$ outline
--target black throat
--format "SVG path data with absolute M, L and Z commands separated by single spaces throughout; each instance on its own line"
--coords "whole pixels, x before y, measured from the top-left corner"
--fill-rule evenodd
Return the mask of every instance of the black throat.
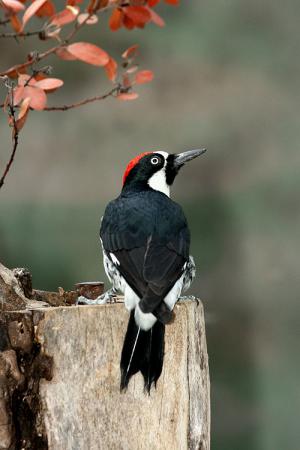
M 175 156 L 174 154 L 170 154 L 169 156 L 168 154 L 166 169 L 166 181 L 169 186 L 171 186 L 173 183 L 179 171 L 180 167 L 176 166 L 175 166 L 174 162 L 175 160 Z

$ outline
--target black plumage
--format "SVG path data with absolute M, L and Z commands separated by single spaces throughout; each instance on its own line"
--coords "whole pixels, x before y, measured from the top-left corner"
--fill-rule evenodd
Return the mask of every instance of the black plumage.
M 134 310 L 132 310 L 130 316 L 122 350 L 120 366 L 121 368 L 121 376 L 120 389 L 122 390 L 127 388 L 130 378 L 140 370 L 143 376 L 145 389 L 149 394 L 153 382 L 155 385 L 161 373 L 163 365 L 164 349 L 164 341 L 165 327 L 161 322 L 157 321 L 149 331 L 140 330 L 135 321 L 134 314 Z
M 113 253 L 120 262 L 118 268 L 121 274 L 138 296 L 142 298 L 140 306 L 144 312 L 152 312 L 182 274 L 183 267 L 189 256 L 190 236 L 186 220 L 181 207 L 161 192 L 155 191 L 149 188 L 139 192 L 125 191 L 115 200 L 109 203 L 106 209 L 101 225 L 100 235 L 102 240 L 103 247 L 107 254 Z M 156 296 L 158 303 L 154 305 Z
M 163 364 L 165 324 L 172 320 L 173 314 L 164 299 L 184 273 L 189 262 L 190 235 L 186 219 L 180 206 L 169 198 L 163 191 L 152 189 L 150 181 L 157 172 L 164 176 L 165 186 L 171 185 L 185 159 L 189 160 L 201 154 L 199 151 L 192 151 L 177 155 L 170 155 L 165 159 L 164 154 L 154 153 L 144 154 L 129 164 L 124 176 L 124 183 L 121 195 L 107 205 L 101 224 L 100 234 L 105 258 L 111 262 L 105 266 L 111 265 L 132 289 L 139 299 L 137 308 L 144 314 L 151 313 L 155 316 L 150 329 L 140 323 L 136 323 L 135 310 L 131 312 L 123 347 L 121 359 L 121 390 L 126 388 L 131 376 L 140 370 L 144 378 L 146 391 L 150 392 L 151 385 L 156 383 L 161 373 Z
M 142 311 L 146 313 L 151 312 L 159 319 L 149 331 L 139 330 L 134 318 L 134 310 L 131 314 L 124 342 L 121 359 L 121 389 L 126 388 L 131 376 L 140 370 L 144 378 L 145 388 L 149 392 L 152 384 L 156 382 L 162 372 L 164 349 L 164 324 L 169 322 L 172 318 L 172 313 L 164 303 L 164 298 L 182 274 L 184 265 L 188 258 L 190 237 L 185 217 L 180 206 L 168 198 L 165 194 L 155 191 L 148 187 L 144 191 L 127 190 L 107 206 L 102 222 L 100 234 L 104 249 L 108 255 L 112 253 L 119 260 L 118 270 L 133 290 L 141 299 L 139 305 Z

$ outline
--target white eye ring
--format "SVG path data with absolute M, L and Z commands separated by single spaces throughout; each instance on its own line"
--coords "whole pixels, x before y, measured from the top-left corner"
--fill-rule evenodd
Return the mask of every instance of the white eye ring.
M 155 165 L 159 163 L 159 159 L 156 157 L 152 157 L 151 159 L 151 163 Z

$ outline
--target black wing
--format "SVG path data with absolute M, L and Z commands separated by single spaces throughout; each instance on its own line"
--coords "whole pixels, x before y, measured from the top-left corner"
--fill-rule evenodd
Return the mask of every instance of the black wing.
M 186 219 L 180 206 L 161 193 L 154 191 L 145 191 L 126 196 L 122 195 L 108 205 L 102 221 L 100 234 L 104 248 L 110 258 L 110 253 L 114 254 L 120 262 L 118 269 L 127 282 L 142 300 L 139 305 L 144 312 L 153 312 L 181 275 L 183 271 L 184 264 L 188 259 L 190 238 Z

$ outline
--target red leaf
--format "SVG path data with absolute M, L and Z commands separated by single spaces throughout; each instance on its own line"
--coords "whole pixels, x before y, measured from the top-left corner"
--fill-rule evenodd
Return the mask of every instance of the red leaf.
M 13 94 L 13 96 L 14 106 L 18 105 L 24 97 L 23 95 L 24 91 L 24 86 L 18 86 L 14 89 Z
M 22 102 L 19 112 L 18 117 L 16 121 L 16 127 L 19 132 L 23 127 L 26 121 L 28 114 L 30 106 L 30 101 L 31 101 L 30 97 L 26 97 Z
M 27 83 L 29 79 L 31 79 L 30 82 L 31 85 L 35 83 L 35 79 L 33 78 L 31 78 L 31 76 L 27 74 L 20 74 L 18 78 L 18 84 L 19 86 L 23 86 Z
M 19 77 L 17 76 L 21 73 L 26 73 L 26 67 L 23 67 L 14 66 L 12 67 L 6 71 L 6 74 L 9 78 L 14 79 Z M 15 68 L 17 67 L 17 69 Z
M 61 87 L 64 83 L 62 80 L 55 78 L 47 78 L 40 80 L 35 83 L 35 87 L 41 88 L 42 89 L 47 92 L 52 92 Z
M 45 73 L 41 72 L 37 72 L 34 77 L 33 82 L 34 80 L 34 84 L 37 81 L 42 80 L 48 77 L 47 76 Z M 31 82 L 30 83 L 31 85 Z
M 123 52 L 122 55 L 123 58 L 126 59 L 130 58 L 135 57 L 138 51 L 138 46 L 137 44 L 130 47 Z
M 148 5 L 149 7 L 153 7 L 157 5 L 158 4 L 160 0 L 148 0 Z
M 179 0 L 164 0 L 166 4 L 167 3 L 171 5 L 176 5 L 176 7 L 179 3 Z
M 18 116 L 18 119 L 21 119 L 26 113 L 29 108 L 30 101 L 30 97 L 26 97 L 22 102 L 20 108 Z
M 77 58 L 67 51 L 66 47 L 63 47 L 58 49 L 57 48 L 56 52 L 55 52 L 58 57 L 64 60 L 76 60 Z
M 109 61 L 109 55 L 105 51 L 93 44 L 83 42 L 79 42 L 66 46 L 66 50 L 78 59 L 86 63 L 98 66 L 105 66 Z
M 151 16 L 151 21 L 157 25 L 157 26 L 162 27 L 166 24 L 165 23 L 161 16 L 158 15 L 154 10 L 150 9 L 149 8 L 149 12 Z
M 72 6 L 74 6 L 78 4 L 82 3 L 83 0 L 67 0 L 67 3 L 65 4 Z
M 53 25 L 60 26 L 66 25 L 66 24 L 70 23 L 75 20 L 76 16 L 73 11 L 73 8 L 76 8 L 78 15 L 79 9 L 78 7 L 73 7 L 72 10 L 68 9 L 64 9 L 64 10 L 59 12 L 53 16 L 50 23 Z
M 146 0 L 129 0 L 131 1 L 127 2 L 128 6 L 130 3 L 130 6 L 144 6 L 146 2 Z
M 24 88 L 24 97 L 30 97 L 30 107 L 31 107 L 36 110 L 42 110 L 45 108 L 47 101 L 47 97 L 44 91 L 44 90 L 34 87 L 28 86 Z
M 83 14 L 79 14 L 77 18 L 78 23 L 81 24 L 84 22 L 88 25 L 92 25 L 97 23 L 98 22 L 98 18 L 95 14 L 91 16 L 87 13 L 81 13 Z
M 67 5 L 66 8 L 72 12 L 75 16 L 77 16 L 80 10 L 80 8 L 75 6 L 69 5 Z
M 34 16 L 38 10 L 42 7 L 47 0 L 34 0 L 32 4 L 27 8 L 23 16 L 22 22 L 23 24 L 23 28 L 24 28 L 26 24 L 32 16 Z
M 20 32 L 22 28 L 22 24 L 20 20 L 16 14 L 13 14 L 10 18 L 10 23 L 15 32 L 19 33 Z
M 24 89 L 23 98 L 30 97 L 30 107 L 31 107 L 36 110 L 42 110 L 45 108 L 47 101 L 47 97 L 45 93 L 42 89 L 34 87 L 28 86 L 27 85 Z
M 36 12 L 36 16 L 41 17 L 47 16 L 50 17 L 54 15 L 55 13 L 55 7 L 51 0 L 50 2 L 49 0 Z
M 14 12 L 15 13 L 17 13 L 25 9 L 25 6 L 20 2 L 16 0 L 2 0 L 1 4 L 2 2 L 4 6 L 4 7 Z
M 95 45 L 88 42 L 77 42 L 74 44 L 68 45 L 66 48 L 71 55 L 80 60 L 88 64 L 91 64 L 95 66 L 105 66 L 109 61 L 109 57 L 107 53 L 99 47 Z
M 110 17 L 109 22 L 109 26 L 111 30 L 112 31 L 116 31 L 122 26 L 123 12 L 123 11 L 117 8 L 115 9 L 114 9 L 111 16 Z
M 125 15 L 129 17 L 134 23 L 134 24 L 138 26 L 142 26 L 144 25 L 151 20 L 151 15 L 149 11 L 146 7 L 142 6 L 130 6 L 123 8 Z
M 152 71 L 148 70 L 144 70 L 139 72 L 138 72 L 135 77 L 135 82 L 138 84 L 142 84 L 147 83 L 152 81 L 154 76 Z
M 130 67 L 129 67 L 126 71 L 127 74 L 131 74 L 137 71 L 138 69 L 138 65 L 134 65 Z
M 118 99 L 121 100 L 127 101 L 128 100 L 136 100 L 134 99 L 138 98 L 138 94 L 135 92 L 132 92 L 128 93 L 122 93 L 117 96 Z
M 111 81 L 115 81 L 117 74 L 117 64 L 115 60 L 111 57 L 110 56 L 109 62 L 105 65 L 105 69 L 107 76 Z
M 128 16 L 124 15 L 123 19 L 123 23 L 125 27 L 129 30 L 130 30 L 134 29 L 135 25 L 135 24 Z
M 28 86 L 24 87 L 22 86 L 18 86 L 14 91 L 14 104 L 17 105 L 24 99 L 28 97 L 30 98 L 30 107 L 36 110 L 43 110 L 46 105 L 47 101 L 47 97 L 44 91 L 44 90 L 41 89 L 34 86 Z

